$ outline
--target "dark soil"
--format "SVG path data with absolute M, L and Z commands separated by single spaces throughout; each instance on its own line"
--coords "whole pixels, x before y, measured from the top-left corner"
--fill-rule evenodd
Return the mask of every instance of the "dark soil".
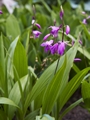
M 66 114 L 62 120 L 90 120 L 90 114 L 87 110 L 83 108 L 79 105 L 79 106 L 76 107 L 68 113 Z M 67 104 L 66 103 L 64 110 L 66 108 L 80 98 L 81 98 L 81 92 L 80 91 L 82 90 L 78 89 L 70 99 Z
M 90 120 L 90 113 L 88 111 L 83 108 L 79 106 L 76 107 L 67 114 L 62 120 Z

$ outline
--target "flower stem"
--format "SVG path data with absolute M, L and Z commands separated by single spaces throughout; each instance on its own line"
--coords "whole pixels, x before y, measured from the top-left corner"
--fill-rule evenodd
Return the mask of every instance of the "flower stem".
M 55 75 L 57 71 L 58 66 L 60 59 L 60 55 L 57 62 L 57 63 L 54 74 Z
M 62 25 L 63 29 L 62 38 L 62 43 L 64 39 L 64 22 L 62 18 Z

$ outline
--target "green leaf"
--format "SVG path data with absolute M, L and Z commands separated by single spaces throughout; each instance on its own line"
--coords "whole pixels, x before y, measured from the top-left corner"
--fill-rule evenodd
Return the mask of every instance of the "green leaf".
M 11 42 L 6 36 L 2 35 L 3 36 L 3 40 L 5 49 L 5 51 L 7 51 L 9 47 Z
M 63 65 L 62 66 L 56 74 L 50 83 L 47 87 L 45 92 L 45 96 L 44 94 L 42 105 L 43 103 L 42 110 L 42 114 L 46 113 L 49 114 L 50 113 L 53 106 L 54 106 L 55 102 L 57 99 L 59 95 L 61 88 L 61 84 L 64 72 L 66 68 L 66 60 L 65 58 Z
M 25 117 L 25 120 L 35 120 L 35 115 L 36 117 L 39 113 L 39 109 L 37 110 L 36 110 L 32 112 Z
M 76 90 L 79 86 L 81 82 L 85 76 L 86 74 L 90 69 L 90 67 L 86 68 L 81 71 L 74 76 L 70 81 L 71 82 L 68 82 L 65 88 L 60 95 L 60 97 L 59 102 L 60 102 L 58 106 L 59 110 L 63 109 L 62 108 L 68 100 Z
M 9 99 L 13 100 L 16 105 L 18 105 L 20 101 L 21 97 L 20 88 L 19 87 L 18 80 L 14 85 L 11 91 L 10 90 Z M 22 85 L 22 88 L 23 92 L 28 79 L 28 75 L 25 76 L 20 79 L 21 87 Z M 10 106 L 8 108 L 8 113 L 10 118 L 12 118 L 16 109 L 14 107 Z
M 45 1 L 40 0 L 43 5 L 49 13 L 51 13 L 51 9 L 50 8 Z
M 4 47 L 2 34 L 1 33 L 0 40 L 0 65 L 2 68 L 3 72 L 5 72 L 5 68 L 4 57 Z
M 11 14 L 7 19 L 6 22 L 6 33 L 9 38 L 11 38 L 11 40 L 13 40 L 18 36 L 19 36 L 21 32 L 20 31 L 19 23 L 18 22 L 14 15 Z
M 0 40 L 0 85 L 2 88 L 3 89 L 4 89 L 5 79 L 5 65 L 4 52 L 4 47 L 2 34 L 1 33 Z
M 81 53 L 90 60 L 90 54 L 86 49 L 82 47 L 83 48 L 79 47 L 78 46 L 78 51 Z
M 80 72 L 80 70 L 74 63 L 73 65 L 73 69 L 76 73 Z
M 5 62 L 6 78 L 5 76 L 6 80 L 5 78 L 5 92 L 6 96 L 8 96 L 8 92 L 11 90 L 11 85 L 10 87 L 11 83 L 10 85 L 11 80 L 10 82 L 8 78 L 12 77 L 13 79 L 13 58 L 16 46 L 17 46 L 17 44 L 19 37 L 17 37 L 10 45 L 9 50 L 7 52 Z M 9 83 L 9 84 L 8 85 L 8 83 Z
M 90 39 L 90 34 L 86 26 L 87 25 L 84 25 L 81 21 L 81 24 L 84 29 L 84 31 L 88 39 L 89 41 Z
M 34 66 L 35 64 L 35 60 L 37 55 L 36 50 L 33 44 L 31 42 L 30 46 L 31 44 L 32 49 L 29 53 L 28 57 L 28 61 L 30 65 L 30 66 Z
M 19 109 L 20 109 L 19 106 L 16 105 L 13 101 L 8 98 L 2 97 L 0 97 L 0 104 L 5 104 L 13 106 Z
M 12 63 L 15 50 L 16 46 L 18 42 L 19 37 L 17 37 L 11 44 L 7 53 L 6 58 L 7 71 L 11 72 L 9 71 L 11 71 L 11 67 Z
M 90 109 L 90 83 L 88 83 L 88 82 L 84 80 L 82 83 L 81 92 L 82 92 L 82 96 L 84 100 L 84 102 L 86 106 L 86 107 Z
M 27 69 L 28 71 L 27 67 L 28 69 L 27 62 L 26 53 L 24 48 L 20 41 L 18 41 L 16 46 L 13 59 L 13 63 L 16 69 L 19 76 L 19 78 L 20 78 L 26 75 L 27 73 Z

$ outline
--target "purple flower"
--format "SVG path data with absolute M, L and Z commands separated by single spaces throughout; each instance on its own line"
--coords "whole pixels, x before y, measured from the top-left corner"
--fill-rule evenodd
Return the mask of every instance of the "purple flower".
M 61 57 L 64 53 L 66 45 L 66 42 L 62 42 L 60 41 L 58 45 L 58 51 L 57 51 L 60 56 L 61 54 Z
M 52 46 L 53 42 L 53 40 L 51 40 L 49 41 L 44 42 L 40 45 L 43 47 L 45 47 L 45 52 L 49 51 L 51 46 Z
M 66 34 L 68 35 L 70 31 L 70 28 L 67 24 L 66 29 Z
M 75 62 L 81 61 L 81 59 L 79 58 L 75 58 L 74 61 Z
M 79 43 L 82 45 L 83 44 L 81 40 L 79 40 Z
M 62 20 L 64 13 L 63 9 L 62 11 L 61 9 L 60 16 L 61 21 Z
M 73 39 L 71 45 L 73 46 L 75 42 Z
M 73 46 L 75 42 L 73 39 L 71 45 L 72 43 L 72 47 Z M 81 40 L 77 41 L 82 45 L 83 44 Z
M 86 14 L 83 10 L 82 13 L 82 14 Z
M 36 30 L 33 30 L 34 39 L 36 38 L 40 38 L 39 37 L 42 33 Z
M 55 43 L 54 45 L 50 47 L 51 54 L 53 54 L 57 53 L 58 47 L 58 43 Z
M 83 19 L 82 23 L 85 24 L 87 24 L 87 19 Z
M 90 19 L 90 16 L 88 16 L 87 19 Z
M 36 23 L 35 24 L 40 30 L 41 28 L 40 24 Z
M 56 37 L 54 38 L 58 37 L 58 32 L 60 28 L 61 27 L 53 26 L 48 27 L 52 29 L 50 33 L 54 36 L 52 37 Z
M 46 40 L 50 35 L 51 34 L 46 34 L 48 35 L 44 36 L 43 40 Z
M 4 14 L 3 13 L 0 9 L 0 14 Z

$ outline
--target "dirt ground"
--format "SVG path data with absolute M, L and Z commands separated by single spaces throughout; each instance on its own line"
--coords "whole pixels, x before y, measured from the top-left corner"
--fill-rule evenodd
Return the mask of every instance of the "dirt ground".
M 66 114 L 62 120 L 90 120 L 90 114 L 87 110 L 83 108 L 79 105 L 79 106 L 76 107 L 68 113 Z M 69 106 L 70 104 L 74 102 L 80 98 L 81 98 L 81 91 L 79 88 L 70 99 L 66 105 L 65 107 Z
M 88 111 L 83 108 L 79 106 L 76 107 L 67 114 L 62 120 L 90 120 L 90 113 Z

